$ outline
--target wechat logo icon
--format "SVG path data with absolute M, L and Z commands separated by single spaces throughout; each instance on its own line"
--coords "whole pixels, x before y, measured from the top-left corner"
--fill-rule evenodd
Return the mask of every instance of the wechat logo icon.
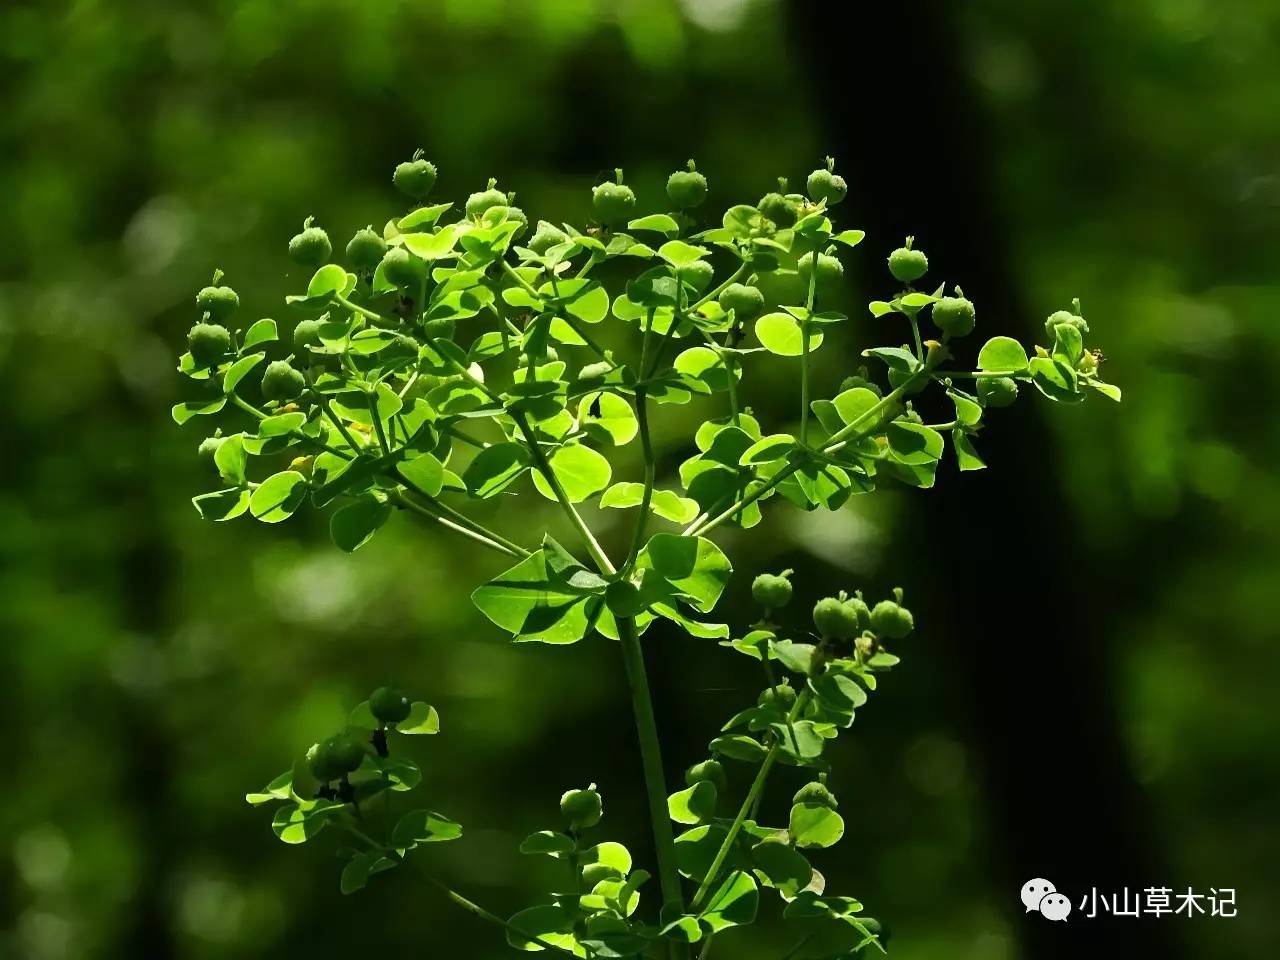
M 1066 896 L 1056 891 L 1056 887 L 1050 881 L 1040 878 L 1027 881 L 1021 888 L 1021 900 L 1027 912 L 1035 911 L 1051 921 L 1065 921 L 1071 910 L 1071 902 Z

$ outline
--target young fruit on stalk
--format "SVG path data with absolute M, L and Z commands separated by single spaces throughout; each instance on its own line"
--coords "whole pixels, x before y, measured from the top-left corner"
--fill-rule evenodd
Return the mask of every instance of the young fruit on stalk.
M 562 797 L 560 803 L 561 813 L 573 829 L 584 829 L 597 825 L 602 818 L 602 799 L 593 783 L 586 790 L 575 789 L 566 792 Z
M 931 314 L 934 324 L 946 335 L 953 338 L 965 337 L 974 330 L 976 323 L 976 314 L 974 306 L 971 301 L 964 297 L 962 289 L 956 287 L 958 296 L 944 296 L 934 303 L 931 309 Z
M 977 380 L 977 393 L 979 400 L 984 407 L 993 408 L 1002 408 L 1010 406 L 1016 399 L 1018 394 L 1018 386 L 1014 379 L 1007 377 L 985 377 Z
M 842 598 L 828 597 L 818 601 L 813 610 L 813 621 L 821 638 L 835 640 L 851 640 L 860 630 L 857 610 L 849 606 Z
M 202 367 L 212 366 L 222 359 L 230 350 L 231 342 L 230 331 L 218 324 L 202 322 L 194 325 L 188 333 L 188 348 L 195 362 Z
M 470 194 L 466 202 L 465 209 L 467 216 L 473 219 L 477 219 L 490 209 L 495 207 L 508 205 L 509 199 L 507 195 L 496 188 L 496 178 L 489 178 L 487 189 Z
M 758 575 L 752 583 L 752 595 L 754 600 L 767 611 L 780 609 L 788 604 L 792 597 L 793 589 L 788 577 L 791 572 L 789 570 L 777 575 L 766 573 Z
M 235 290 L 228 286 L 219 284 L 222 274 L 220 270 L 215 272 L 213 283 L 201 289 L 196 296 L 196 303 L 199 310 L 203 313 L 208 315 L 209 319 L 216 322 L 229 317 L 239 307 L 239 297 Z
M 397 246 L 389 249 L 382 260 L 383 274 L 388 282 L 403 289 L 415 290 L 426 275 L 427 270 L 425 262 L 402 247 Z
M 796 200 L 786 192 L 788 188 L 786 178 L 778 178 L 779 190 L 765 194 L 758 203 L 757 208 L 761 214 L 771 221 L 779 228 L 785 229 L 794 225 L 798 216 L 799 205 Z
M 365 756 L 364 745 L 350 737 L 339 735 L 330 738 L 313 747 L 307 758 L 309 770 L 319 780 L 326 783 L 343 777 L 359 768 Z
M 383 258 L 387 250 L 387 243 L 370 225 L 356 232 L 349 241 L 345 249 L 346 257 L 352 266 L 361 270 L 373 270 Z
M 691 787 L 700 782 L 709 782 L 716 786 L 718 791 L 724 791 L 727 784 L 727 778 L 722 764 L 713 758 L 693 765 L 685 772 L 685 779 L 686 785 Z
M 928 260 L 925 254 L 921 251 L 912 247 L 914 237 L 907 237 L 904 246 L 896 249 L 889 255 L 888 262 L 890 271 L 894 278 L 904 283 L 911 283 L 921 278 L 928 270 Z
M 622 182 L 622 169 L 617 169 L 616 174 L 616 181 L 606 181 L 595 186 L 592 191 L 592 205 L 595 216 L 599 221 L 607 226 L 613 226 L 629 219 L 636 205 L 636 198 L 634 192 Z
M 826 166 L 814 170 L 808 177 L 806 183 L 806 189 L 808 194 L 815 202 L 825 200 L 828 207 L 838 204 L 845 198 L 847 191 L 847 185 L 843 177 L 834 174 L 834 158 L 828 156 L 825 160 Z
M 822 782 L 814 781 L 802 786 L 793 797 L 793 803 L 820 806 L 835 810 L 838 806 L 838 801 L 828 788 Z
M 670 175 L 666 187 L 668 197 L 676 208 L 682 210 L 694 208 L 702 204 L 707 196 L 708 186 L 705 176 L 697 171 L 694 161 L 690 159 L 687 164 L 687 170 L 677 171 Z
M 307 217 L 303 224 L 303 229 L 290 240 L 288 246 L 289 256 L 300 266 L 317 267 L 327 262 L 332 252 L 332 246 L 326 231 L 313 224 L 314 217 Z
M 839 283 L 843 277 L 843 265 L 838 258 L 828 253 L 820 253 L 817 260 L 817 283 L 820 288 L 825 288 Z M 810 252 L 802 256 L 798 262 L 799 273 L 802 280 L 807 284 L 813 267 L 814 253 Z
M 894 601 L 885 600 L 876 604 L 870 615 L 870 627 L 877 635 L 895 640 L 903 639 L 911 632 L 914 626 L 913 617 L 909 610 Z
M 385 724 L 394 724 L 404 721 L 409 715 L 411 711 L 411 701 L 403 692 L 393 687 L 384 686 L 375 690 L 370 697 L 369 704 L 370 710 L 376 719 Z
M 270 363 L 264 373 L 261 386 L 263 396 L 268 400 L 277 401 L 291 400 L 301 395 L 305 388 L 306 382 L 303 374 L 291 366 L 289 362 L 281 360 Z
M 552 224 L 544 220 L 540 220 L 533 235 L 528 244 L 528 248 L 539 254 L 544 254 L 552 247 L 565 242 L 569 239 L 567 234 Z
M 735 282 L 727 286 L 720 294 L 718 300 L 721 307 L 727 311 L 732 310 L 739 322 L 752 319 L 764 309 L 765 301 L 763 294 L 757 287 Z
M 415 200 L 421 199 L 430 193 L 436 181 L 437 171 L 435 165 L 423 158 L 423 151 L 420 149 L 415 152 L 412 159 L 398 164 L 393 172 L 393 183 L 401 192 Z

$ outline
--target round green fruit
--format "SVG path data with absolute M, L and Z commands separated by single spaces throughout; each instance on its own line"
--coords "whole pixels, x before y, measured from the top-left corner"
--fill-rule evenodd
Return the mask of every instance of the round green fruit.
M 217 436 L 212 436 L 204 439 L 200 444 L 197 451 L 199 457 L 211 463 L 215 461 L 216 453 L 226 438 Z
M 578 382 L 601 380 L 605 378 L 613 369 L 612 365 L 606 361 L 601 360 L 581 367 L 577 375 Z
M 354 233 L 345 249 L 346 256 L 351 265 L 362 270 L 373 270 L 385 255 L 387 248 L 385 240 L 370 225 Z
M 841 202 L 847 194 L 847 185 L 843 177 L 836 175 L 826 167 L 813 170 L 806 180 L 806 189 L 809 197 L 815 201 L 826 200 L 828 206 L 833 206 Z
M 776 192 L 770 192 L 761 198 L 757 206 L 760 213 L 775 224 L 778 228 L 786 229 L 794 225 L 798 215 L 797 204 L 786 195 Z
M 714 270 L 711 264 L 704 260 L 698 260 L 680 269 L 679 274 L 681 281 L 696 291 L 701 291 L 709 284 L 714 275 Z
M 696 171 L 694 162 L 690 159 L 687 170 L 673 172 L 667 180 L 666 193 L 676 209 L 689 209 L 699 206 L 705 201 L 708 190 L 707 180 L 704 175 Z
M 393 183 L 398 190 L 416 200 L 425 197 L 436 184 L 437 170 L 434 164 L 418 156 L 411 160 L 397 164 L 393 174 Z
M 316 267 L 327 262 L 332 252 L 332 246 L 326 231 L 319 227 L 312 225 L 312 220 L 309 216 L 304 223 L 302 231 L 289 240 L 288 249 L 290 258 L 301 266 Z
M 402 247 L 396 246 L 389 249 L 382 260 L 381 267 L 386 280 L 397 287 L 415 289 L 426 275 L 426 263 Z
M 1090 332 L 1088 325 L 1083 317 L 1066 310 L 1059 310 L 1050 315 L 1045 322 L 1045 330 L 1051 341 L 1056 337 L 1056 327 L 1064 324 L 1074 326 L 1082 334 Z
M 783 683 L 775 687 L 766 688 L 760 695 L 758 699 L 758 706 L 775 706 L 784 711 L 789 711 L 796 701 L 797 696 L 793 687 L 787 683 Z
M 593 786 L 583 790 L 570 790 L 563 795 L 560 802 L 561 813 L 574 829 L 584 829 L 596 825 L 602 818 L 602 798 Z
M 870 625 L 871 621 L 871 610 L 862 598 L 854 596 L 845 601 L 846 607 L 852 611 L 857 620 L 858 628 L 861 630 L 867 629 Z
M 309 771 L 318 780 L 324 783 L 340 778 L 344 772 L 338 764 L 332 750 L 333 740 L 326 740 L 313 746 L 308 752 L 306 760 Z
M 718 791 L 723 792 L 727 784 L 727 778 L 722 764 L 713 758 L 690 766 L 685 774 L 685 781 L 688 786 L 692 786 L 699 782 L 709 782 L 715 785 Z
M 888 263 L 890 271 L 894 278 L 903 283 L 911 283 L 923 277 L 928 268 L 928 260 L 925 254 L 920 250 L 912 249 L 909 244 L 894 250 L 888 257 Z
M 292 400 L 302 394 L 306 384 L 303 374 L 291 366 L 287 361 L 279 360 L 269 364 L 264 373 L 261 384 L 262 394 L 267 400 L 280 401 Z
M 360 767 L 366 754 L 364 743 L 351 736 L 337 736 L 328 741 L 330 754 L 333 764 L 345 775 L 353 772 Z
M 322 321 L 315 318 L 304 318 L 297 323 L 292 334 L 292 343 L 298 349 L 320 344 Z
M 943 297 L 934 303 L 931 309 L 931 315 L 934 323 L 943 333 L 951 337 L 965 337 L 974 330 L 976 323 L 976 314 L 974 306 L 966 297 Z
M 732 283 L 723 290 L 718 299 L 720 306 L 727 311 L 732 309 L 737 320 L 743 321 L 752 319 L 764 309 L 765 299 L 762 293 L 757 287 L 740 283 Z
M 490 179 L 486 189 L 471 194 L 465 204 L 465 209 L 467 216 L 473 219 L 478 218 L 491 208 L 498 206 L 507 206 L 509 199 L 507 195 L 496 188 L 496 179 Z
M 369 707 L 374 717 L 382 723 L 391 724 L 402 722 L 409 716 L 412 706 L 410 699 L 399 689 L 387 685 L 374 690 L 369 699 Z
M 820 286 L 824 287 L 839 283 L 843 277 L 843 266 L 840 260 L 834 256 L 825 253 L 818 255 L 817 282 Z M 812 269 L 814 254 L 811 252 L 801 257 L 798 262 L 799 273 L 804 282 L 808 283 Z
M 1018 395 L 1018 386 L 1015 380 L 1009 377 L 985 377 L 977 380 L 977 395 L 981 404 L 988 408 L 1002 408 L 1007 407 L 1014 403 Z
M 636 205 L 636 197 L 631 188 L 622 183 L 604 182 L 594 187 L 592 193 L 592 205 L 595 216 L 603 224 L 611 226 L 624 222 L 629 219 Z
M 833 810 L 838 807 L 838 801 L 828 788 L 822 783 L 815 781 L 802 786 L 793 797 L 793 803 L 826 807 Z
M 206 286 L 199 291 L 196 297 L 196 303 L 199 310 L 215 321 L 223 320 L 235 312 L 239 305 L 239 297 L 235 290 L 227 286 Z
M 793 592 L 792 583 L 784 576 L 764 573 L 757 576 L 752 583 L 752 596 L 756 603 L 768 610 L 776 610 L 786 606 L 790 602 Z
M 231 340 L 229 331 L 221 325 L 201 322 L 194 325 L 188 333 L 188 347 L 193 358 L 200 367 L 212 366 L 222 359 L 230 350 Z
M 544 254 L 552 247 L 558 244 L 566 242 L 569 238 L 567 234 L 552 224 L 544 220 L 540 220 L 533 235 L 528 244 L 528 248 L 539 254 Z
M 870 627 L 879 636 L 895 640 L 903 640 L 914 628 L 913 616 L 910 611 L 893 601 L 885 600 L 876 604 L 870 615 Z
M 813 610 L 813 622 L 819 633 L 824 638 L 838 640 L 848 640 L 853 638 L 859 630 L 857 613 L 843 601 L 834 597 L 827 597 L 818 601 Z

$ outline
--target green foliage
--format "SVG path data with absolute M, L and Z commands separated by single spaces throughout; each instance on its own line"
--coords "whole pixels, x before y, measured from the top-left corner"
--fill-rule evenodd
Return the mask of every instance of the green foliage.
M 225 413 L 216 433 L 202 444 L 223 485 L 194 499 L 206 519 L 282 521 L 307 504 L 329 511 L 332 540 L 348 553 L 368 543 L 399 510 L 507 557 L 511 565 L 473 591 L 477 610 L 517 641 L 569 645 L 596 634 L 619 642 L 628 667 L 656 843 L 660 910 L 638 914 L 641 887 L 651 878 L 618 843 L 583 840 L 604 816 L 596 786 L 562 795 L 563 830 L 538 830 L 519 849 L 568 863 L 568 891 L 502 920 L 450 890 L 454 902 L 502 926 L 516 949 L 601 957 L 674 952 L 756 919 L 763 889 L 779 893 L 783 918 L 828 923 L 852 937 L 837 957 L 882 943 L 858 900 L 829 896 L 806 851 L 832 847 L 846 828 L 827 783 L 828 750 L 899 658 L 887 648 L 915 629 L 900 590 L 870 607 L 858 592 L 819 599 L 812 610 L 813 631 L 773 622 L 794 594 L 787 572 L 757 576 L 751 594 L 765 616 L 740 634 L 715 615 L 734 565 L 710 534 L 722 526 L 755 527 L 767 501 L 779 498 L 804 511 L 833 510 L 887 483 L 931 488 L 949 444 L 961 471 L 983 467 L 973 441 L 990 409 L 1008 404 L 1027 382 L 1051 401 L 1079 404 L 1087 387 L 1118 400 L 1118 389 L 1099 380 L 1078 303 L 1045 324 L 1051 342 L 1029 352 L 1010 337 L 994 336 L 978 350 L 976 369 L 947 369 L 955 343 L 976 328 L 976 310 L 968 298 L 912 289 L 930 265 L 910 239 L 889 257 L 890 274 L 905 287 L 868 305 L 873 318 L 900 321 L 901 341 L 863 351 L 885 382 L 850 362 L 839 390 L 826 397 L 812 381 L 812 359 L 829 328 L 849 320 L 824 302 L 843 273 L 842 253 L 865 239 L 860 230 L 837 230 L 830 213 L 848 191 L 830 159 L 806 179 L 807 197 L 780 190 L 702 223 L 689 213 L 706 199 L 707 179 L 691 163 L 667 182 L 671 210 L 633 218 L 639 201 L 620 172 L 590 192 L 595 221 L 581 226 L 540 221 L 525 247 L 528 219 L 492 181 L 468 198 L 459 217 L 451 203 L 420 206 L 347 244 L 347 265 L 328 263 L 329 239 L 309 223 L 289 247 L 294 259 L 317 267 L 304 289 L 286 298 L 296 317 L 290 354 L 268 362 L 255 395 L 249 374 L 280 348 L 276 323 L 265 318 L 234 334 L 209 322 L 229 318 L 240 300 L 217 276 L 198 298 L 201 315 L 178 367 L 199 395 L 173 409 L 175 422 Z M 417 787 L 422 771 L 391 752 L 392 736 L 438 733 L 437 712 L 385 686 L 353 711 L 350 723 L 248 801 L 283 801 L 272 823 L 283 841 L 300 844 L 332 823 L 355 845 L 339 880 L 344 893 L 356 890 L 424 844 L 459 838 L 458 823 L 422 807 L 390 820 L 391 796 Z M 642 635 L 661 621 L 696 639 L 711 639 L 760 663 L 766 684 L 755 703 L 728 719 L 677 792 L 667 794 L 641 647 Z M 583 554 L 518 521 L 507 535 L 475 519 L 465 505 L 532 491 L 559 505 Z M 666 407 L 696 403 L 708 410 L 676 472 L 681 491 L 659 487 L 649 421 Z M 748 376 L 771 364 L 798 381 L 797 421 L 765 430 L 746 404 Z M 762 824 L 759 806 L 773 766 L 797 766 L 817 777 L 795 796 L 785 825 Z M 583 504 L 635 513 L 622 551 L 606 551 L 578 508 Z M 416 202 L 435 186 L 436 169 L 419 154 L 395 171 L 394 185 Z M 745 798 L 734 797 L 721 762 L 754 768 Z M 955 416 L 928 424 L 914 406 L 926 391 Z M 636 439 L 644 468 L 639 480 L 617 478 Z M 384 836 L 369 833 L 368 800 L 384 796 Z M 928 306 L 942 340 L 922 339 L 918 314 Z

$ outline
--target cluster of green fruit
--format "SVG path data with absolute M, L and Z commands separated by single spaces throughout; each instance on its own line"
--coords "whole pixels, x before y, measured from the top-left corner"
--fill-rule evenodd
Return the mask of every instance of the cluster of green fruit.
M 412 701 L 402 692 L 394 687 L 383 686 L 373 692 L 368 700 L 369 710 L 381 726 L 370 736 L 363 731 L 359 733 L 348 731 L 328 738 L 314 745 L 308 752 L 306 758 L 309 771 L 324 786 L 336 781 L 343 781 L 360 767 L 371 748 L 380 756 L 386 757 L 386 731 L 410 716 Z
M 859 591 L 852 597 L 843 591 L 836 597 L 828 597 L 818 600 L 812 611 L 813 624 L 822 640 L 849 641 L 864 635 L 874 639 L 902 640 L 915 628 L 912 613 L 902 605 L 902 589 L 895 587 L 893 600 L 882 600 L 870 608 Z M 793 597 L 793 588 L 789 578 L 792 571 L 784 571 L 779 574 L 762 573 L 752 583 L 752 598 L 769 614 L 788 605 Z

